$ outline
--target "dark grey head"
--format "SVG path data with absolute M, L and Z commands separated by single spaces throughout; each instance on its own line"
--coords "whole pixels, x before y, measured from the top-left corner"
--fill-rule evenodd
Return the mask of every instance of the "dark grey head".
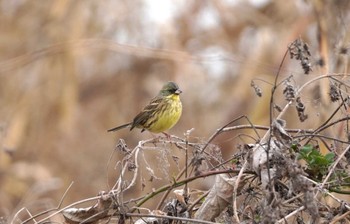
M 162 87 L 162 88 L 159 93 L 159 95 L 164 96 L 168 96 L 174 94 L 178 95 L 183 92 L 179 89 L 179 88 L 177 84 L 175 82 L 171 82 L 171 81 L 167 83 Z

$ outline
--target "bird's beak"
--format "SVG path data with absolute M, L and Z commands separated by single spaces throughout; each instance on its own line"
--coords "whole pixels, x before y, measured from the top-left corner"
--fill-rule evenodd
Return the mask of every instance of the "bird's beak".
M 179 89 L 178 88 L 175 92 L 176 95 L 178 95 L 182 93 L 183 92 Z

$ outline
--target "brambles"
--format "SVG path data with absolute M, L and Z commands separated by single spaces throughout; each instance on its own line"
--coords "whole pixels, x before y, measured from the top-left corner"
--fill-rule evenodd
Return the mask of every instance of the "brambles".
M 350 205 L 346 204 L 331 193 L 332 190 L 346 195 L 350 180 L 350 175 L 338 158 L 348 158 L 348 152 L 341 155 L 336 154 L 336 150 L 346 152 L 350 150 L 345 136 L 331 136 L 324 130 L 331 128 L 330 121 L 336 114 L 342 116 L 338 109 L 334 111 L 326 121 L 317 127 L 316 122 L 313 129 L 288 129 L 287 119 L 281 119 L 282 115 L 288 117 L 286 108 L 295 107 L 297 112 L 300 123 L 308 119 L 305 103 L 301 99 L 302 93 L 309 84 L 320 80 L 316 78 L 299 88 L 292 76 L 272 86 L 273 90 L 269 107 L 280 113 L 276 117 L 272 116 L 270 126 L 261 126 L 253 124 L 246 116 L 242 116 L 221 127 L 206 142 L 191 142 L 190 134 L 186 134 L 186 140 L 178 137 L 152 139 L 147 141 L 141 141 L 138 146 L 133 149 L 128 149 L 124 141 L 120 141 L 117 147 L 124 156 L 122 162 L 122 172 L 110 194 L 114 199 L 113 215 L 104 217 L 115 217 L 124 222 L 128 219 L 142 216 L 144 220 L 163 223 L 171 223 L 175 220 L 182 221 L 232 221 L 236 223 L 246 222 L 273 223 L 282 223 L 286 221 L 318 223 L 326 220 L 330 212 L 323 208 L 323 197 L 331 196 L 333 200 L 339 203 L 339 207 L 333 210 L 341 210 L 341 206 L 345 207 L 344 212 L 350 210 Z M 171 147 L 176 147 L 176 151 L 181 149 L 185 157 L 177 156 L 175 161 L 178 171 L 173 177 L 170 184 L 161 186 L 139 198 L 125 199 L 124 195 L 125 191 L 134 187 L 138 178 L 144 187 L 148 184 L 144 177 L 140 175 L 141 160 L 150 176 L 155 176 L 154 168 L 149 165 L 145 155 L 149 149 L 166 150 Z M 312 70 L 309 61 L 310 52 L 307 44 L 298 39 L 289 46 L 288 51 L 293 59 L 300 60 L 306 75 Z M 226 147 L 221 148 L 213 142 L 217 137 L 223 133 L 238 142 L 235 153 L 228 158 L 224 158 L 224 151 Z M 191 188 L 198 179 L 207 178 L 215 174 L 215 180 L 209 182 L 211 188 L 207 193 Z M 141 209 L 145 203 L 163 192 L 163 196 L 156 209 L 141 213 L 145 208 Z M 344 96 L 340 94 L 339 86 L 335 85 L 330 89 L 330 96 L 333 102 L 337 102 Z M 273 96 L 278 93 L 285 104 L 284 108 L 276 105 Z M 258 97 L 262 96 L 262 89 L 252 80 L 251 85 Z M 247 125 L 233 125 L 242 118 L 247 118 Z M 170 160 L 164 158 L 158 166 L 169 166 Z M 321 145 L 330 151 L 322 154 L 316 146 Z M 350 118 L 343 116 L 337 122 L 348 122 Z M 253 130 L 254 135 L 244 132 L 244 128 Z M 345 100 L 337 108 L 344 108 Z M 259 135 L 264 130 L 264 137 Z M 329 147 L 333 142 L 336 147 Z M 180 165 L 184 163 L 182 171 Z M 283 85 L 283 90 L 278 89 Z
M 86 209 L 72 208 L 89 199 L 75 203 L 64 209 L 59 210 L 56 214 L 64 214 L 69 222 L 84 223 L 104 220 L 122 223 L 127 222 L 150 222 L 167 223 L 216 221 L 222 223 L 265 223 L 304 222 L 315 223 L 335 221 L 332 215 L 347 213 L 350 209 L 350 205 L 337 197 L 332 191 L 342 194 L 348 193 L 350 180 L 347 166 L 349 162 L 349 138 L 347 109 L 348 89 L 348 79 L 337 80 L 334 74 L 306 81 L 298 79 L 286 78 L 271 85 L 277 98 L 272 98 L 269 106 L 274 109 L 267 126 L 257 125 L 248 119 L 245 123 L 239 119 L 222 126 L 207 139 L 191 136 L 189 131 L 184 139 L 176 136 L 160 137 L 139 141 L 137 146 L 129 148 L 124 140 L 119 141 L 113 153 L 119 156 L 110 160 L 113 165 L 112 185 L 109 190 L 89 200 L 97 203 Z M 324 113 L 321 122 L 308 122 L 308 130 L 300 123 L 318 112 L 310 106 L 306 115 L 306 107 L 313 99 L 305 90 L 312 84 L 326 78 L 333 79 L 334 85 L 329 92 L 332 102 L 338 103 L 340 109 L 330 113 Z M 310 54 L 308 45 L 299 40 L 289 46 L 290 58 L 299 60 L 306 74 L 312 71 L 309 60 Z M 262 88 L 252 81 L 251 86 L 259 97 L 262 96 Z M 326 207 L 325 202 L 326 197 L 336 204 L 334 209 Z M 37 219 L 39 223 L 48 222 L 50 217 L 40 219 L 31 215 L 32 220 Z M 295 113 L 295 106 L 300 121 L 287 113 Z M 316 145 L 330 152 L 321 153 Z M 289 74 L 279 73 L 282 78 Z M 135 192 L 141 189 L 141 193 L 136 196 Z M 325 112 L 332 111 L 330 106 Z M 268 114 L 264 113 L 264 118 L 268 118 Z M 170 165 L 176 168 L 170 170 Z M 205 183 L 205 188 L 200 184 Z

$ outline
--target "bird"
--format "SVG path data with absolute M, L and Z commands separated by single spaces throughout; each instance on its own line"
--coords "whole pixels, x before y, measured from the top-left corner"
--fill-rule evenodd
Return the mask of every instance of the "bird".
M 163 86 L 156 97 L 151 100 L 148 105 L 144 107 L 142 111 L 136 115 L 132 122 L 127 123 L 107 130 L 109 132 L 117 131 L 124 128 L 129 127 L 131 132 L 135 128 L 139 128 L 142 132 L 146 130 L 150 131 L 152 133 L 163 133 L 167 135 L 165 132 L 173 127 L 177 123 L 181 116 L 182 112 L 182 104 L 180 98 L 181 91 L 178 86 L 175 82 L 170 81 L 163 85 Z

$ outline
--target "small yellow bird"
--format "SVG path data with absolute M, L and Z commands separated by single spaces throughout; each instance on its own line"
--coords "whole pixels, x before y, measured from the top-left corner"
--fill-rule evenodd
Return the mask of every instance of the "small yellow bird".
M 182 112 L 182 104 L 179 96 L 182 92 L 179 88 L 177 84 L 173 82 L 167 82 L 162 88 L 159 92 L 157 96 L 151 100 L 149 104 L 134 118 L 132 122 L 113 128 L 108 130 L 108 132 L 115 131 L 119 130 L 123 128 L 130 127 L 130 131 L 131 130 L 136 127 L 141 129 L 141 133 L 142 131 L 147 130 L 153 133 L 158 133 L 166 131 L 172 128 L 178 121 L 181 116 Z

